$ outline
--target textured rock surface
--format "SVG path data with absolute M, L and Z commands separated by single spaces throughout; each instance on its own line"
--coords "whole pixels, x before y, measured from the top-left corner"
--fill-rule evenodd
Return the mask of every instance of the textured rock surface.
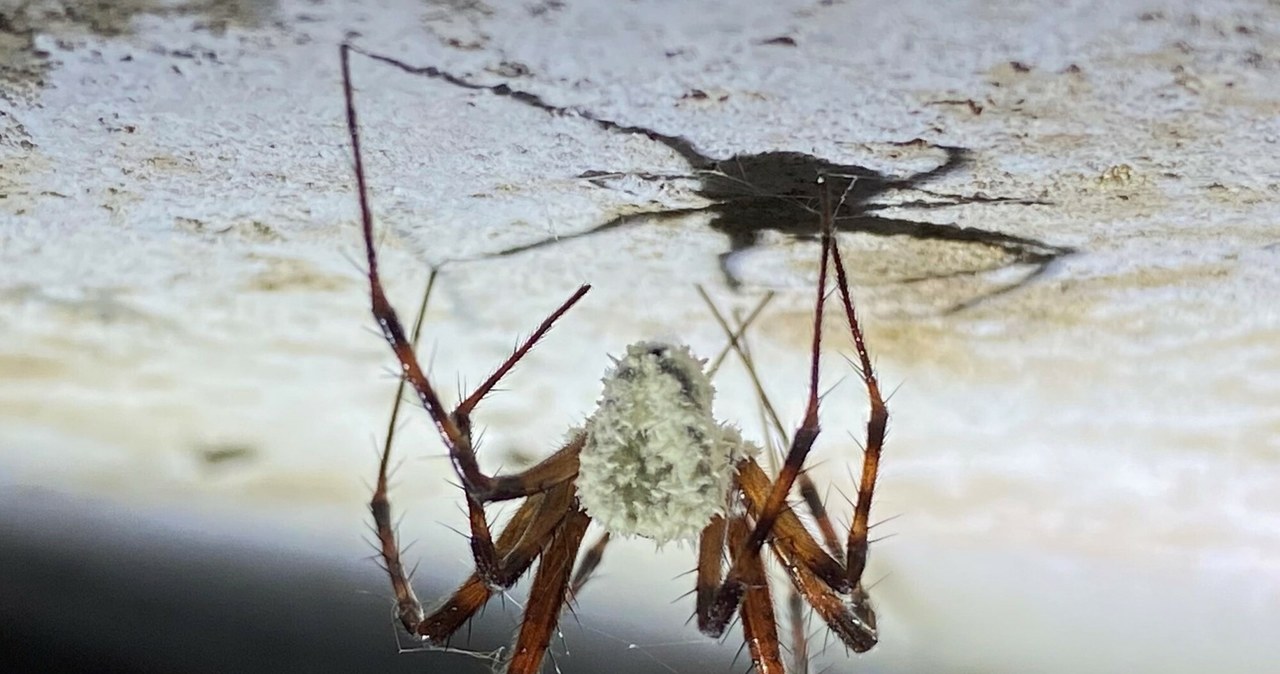
M 968 148 L 969 163 L 918 188 L 880 195 L 878 215 L 898 221 L 978 228 L 1076 249 L 1022 288 L 974 302 L 1026 274 L 990 247 L 926 238 L 845 233 L 872 346 L 896 397 L 877 516 L 904 515 L 876 530 L 896 536 L 872 548 L 883 643 L 855 666 L 828 652 L 840 671 L 1257 671 L 1280 656 L 1272 636 L 1280 626 L 1280 122 L 1280 7 L 1273 2 L 872 3 L 593 3 L 243 2 L 20 3 L 0 13 L 0 477 L 19 493 L 88 495 L 147 510 L 237 508 L 292 522 L 302 545 L 357 557 L 374 451 L 393 388 L 386 348 L 369 332 L 339 86 L 336 44 L 351 30 L 367 48 L 537 94 L 552 104 L 685 138 L 711 159 L 787 150 L 902 177 L 939 165 L 942 146 Z M 708 356 L 723 342 L 692 285 L 746 308 L 767 288 L 782 293 L 753 334 L 770 391 L 788 419 L 799 419 L 816 247 L 774 232 L 730 262 L 743 288 L 728 291 L 717 262 L 727 243 L 702 214 L 647 221 L 515 255 L 446 266 L 427 339 L 446 393 L 457 377 L 475 383 L 579 281 L 597 286 L 484 410 L 489 467 L 539 457 L 590 411 L 609 354 L 642 337 L 676 337 Z M 620 215 L 707 205 L 687 181 L 646 180 L 637 174 L 689 174 L 687 162 L 662 144 L 359 60 L 355 70 L 390 291 L 407 313 L 432 262 L 476 256 L 591 228 Z M 467 572 L 464 543 L 440 524 L 464 524 L 428 425 L 417 418 L 405 430 L 395 496 L 419 553 L 448 581 Z M 692 564 L 690 553 L 634 542 L 614 552 L 655 562 L 610 568 L 593 593 L 630 600 L 641 620 L 679 624 L 692 605 L 665 606 L 690 584 L 667 579 Z M 815 477 L 847 493 L 864 403 L 852 378 L 830 395 Z M 718 414 L 752 430 L 756 410 L 742 375 L 730 367 L 719 382 Z M 942 195 L 1005 197 L 1031 202 L 927 206 Z M 850 374 L 841 358 L 828 359 L 827 382 Z M 584 625 L 610 605 L 586 603 L 579 612 Z M 628 174 L 592 181 L 584 171 Z

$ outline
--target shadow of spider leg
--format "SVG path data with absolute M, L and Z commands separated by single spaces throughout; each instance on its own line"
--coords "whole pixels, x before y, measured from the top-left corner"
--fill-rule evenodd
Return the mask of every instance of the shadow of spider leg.
M 946 152 L 945 160 L 933 168 L 905 178 L 893 178 L 861 166 L 835 164 L 805 153 L 775 152 L 737 156 L 727 160 L 704 160 L 694 174 L 700 184 L 693 192 L 708 201 L 707 205 L 619 216 L 587 230 L 544 239 L 499 251 L 484 257 L 506 257 L 626 227 L 646 225 L 698 213 L 707 213 L 706 227 L 727 237 L 727 248 L 717 255 L 717 263 L 727 286 L 738 291 L 743 285 L 742 275 L 735 267 L 735 258 L 761 245 L 765 232 L 774 232 L 798 241 L 815 240 L 819 233 L 814 223 L 817 204 L 810 187 L 817 176 L 825 176 L 834 192 L 843 194 L 842 214 L 833 224 L 837 232 L 906 238 L 990 249 L 1000 254 L 1001 260 L 971 268 L 922 274 L 898 281 L 906 283 L 980 275 L 1013 266 L 1032 265 L 1031 271 L 1017 280 L 960 303 L 948 311 L 956 311 L 1022 287 L 1044 273 L 1055 260 L 1075 250 L 995 230 L 883 216 L 876 212 L 890 208 L 938 209 L 977 203 L 1004 205 L 1044 204 L 1038 200 L 980 195 L 950 195 L 924 190 L 920 184 L 949 173 L 966 164 L 968 152 L 959 147 L 931 146 Z M 899 191 L 920 191 L 932 199 L 887 203 L 878 200 Z M 593 184 L 608 186 L 605 173 L 592 177 Z
M 688 138 L 605 119 L 585 109 L 556 106 L 534 93 L 516 89 L 505 83 L 483 84 L 432 66 L 416 66 L 388 57 L 352 48 L 370 58 L 407 72 L 473 91 L 486 92 L 552 115 L 578 118 L 610 134 L 642 136 L 671 150 L 686 163 L 692 173 L 684 176 L 610 171 L 589 171 L 579 176 L 600 187 L 607 186 L 609 178 L 629 175 L 655 181 L 668 181 L 695 176 L 702 184 L 692 191 L 709 202 L 706 206 L 620 216 L 583 232 L 555 236 L 502 250 L 484 257 L 505 257 L 628 226 L 645 224 L 661 219 L 705 211 L 712 216 L 706 225 L 728 237 L 728 249 L 717 257 L 726 285 L 737 290 L 744 281 L 733 269 L 732 258 L 759 245 L 761 232 L 775 231 L 801 239 L 815 237 L 812 181 L 826 175 L 837 193 L 853 181 L 853 189 L 845 190 L 844 209 L 851 214 L 835 224 L 838 231 L 876 233 L 887 228 L 902 230 L 885 235 L 903 234 L 917 238 L 1001 247 L 1011 255 L 1011 264 L 1034 264 L 1035 269 L 1019 281 L 953 307 L 952 312 L 1021 287 L 1043 273 L 1053 259 L 1072 253 L 1072 249 L 986 230 L 881 218 L 872 213 L 892 205 L 875 203 L 875 198 L 893 191 L 914 190 L 939 200 L 892 204 L 896 206 L 930 209 L 973 203 L 1026 204 L 1043 202 L 1017 198 L 942 194 L 924 189 L 924 185 L 968 165 L 971 153 L 965 148 L 937 144 L 919 139 L 892 143 L 888 145 L 943 153 L 943 159 L 931 168 L 903 177 L 895 177 L 861 166 L 840 164 L 795 150 L 745 153 L 722 159 L 706 156 Z M 993 269 L 986 268 L 962 272 L 971 276 Z M 948 229 L 959 229 L 965 234 L 953 235 Z
M 482 259 L 509 257 L 579 239 L 587 238 L 610 231 L 671 219 L 676 219 L 701 212 L 704 208 L 685 208 L 660 211 L 644 212 L 620 215 L 606 222 L 584 231 L 550 237 L 527 244 L 520 245 L 467 260 L 472 261 Z
M 973 268 L 921 274 L 898 279 L 897 283 L 904 285 L 932 281 L 974 277 L 1017 266 L 1030 267 L 1029 271 L 1012 281 L 960 302 L 946 309 L 944 313 L 954 313 L 1023 288 L 1048 271 L 1056 261 L 1077 251 L 1070 247 L 1052 245 L 1033 239 L 980 228 L 907 220 L 874 215 L 860 215 L 837 219 L 837 229 L 846 232 L 859 232 L 889 237 L 896 236 L 925 241 L 940 241 L 982 247 L 1002 255 L 1003 259 Z

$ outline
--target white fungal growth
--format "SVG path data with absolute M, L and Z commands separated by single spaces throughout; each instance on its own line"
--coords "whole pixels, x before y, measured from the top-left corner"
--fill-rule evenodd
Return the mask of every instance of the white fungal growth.
M 586 422 L 587 439 L 581 453 L 577 485 L 579 500 L 589 514 L 615 535 L 643 535 L 660 544 L 693 538 L 717 514 L 725 514 L 736 461 L 749 450 L 734 427 L 719 424 L 712 415 L 713 386 L 703 370 L 704 361 L 697 360 L 686 346 L 654 342 L 639 342 L 628 347 L 625 356 L 606 374 L 598 408 Z

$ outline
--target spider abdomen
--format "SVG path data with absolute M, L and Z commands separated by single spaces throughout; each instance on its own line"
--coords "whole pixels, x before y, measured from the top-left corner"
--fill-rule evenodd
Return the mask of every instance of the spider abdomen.
M 711 410 L 714 390 L 699 361 L 686 346 L 652 342 L 633 343 L 603 379 L 604 389 L 597 408 L 586 424 L 587 439 L 581 452 L 578 485 L 579 499 L 589 514 L 614 534 L 644 536 L 661 543 L 693 538 L 713 516 L 725 513 L 734 465 L 743 445 L 736 430 L 716 422 Z

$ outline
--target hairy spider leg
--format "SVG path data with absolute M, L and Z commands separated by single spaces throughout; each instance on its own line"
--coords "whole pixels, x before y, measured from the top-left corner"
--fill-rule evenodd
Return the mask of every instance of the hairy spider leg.
M 389 465 L 392 446 L 406 383 L 406 378 L 402 374 L 399 379 L 382 452 L 379 463 L 379 471 L 374 492 L 369 505 L 375 524 L 375 531 L 379 541 L 379 550 L 384 567 L 390 578 L 397 603 L 397 616 L 406 627 L 417 624 L 423 617 L 420 603 L 413 590 L 402 563 L 399 547 L 391 520 L 390 505 L 387 497 Z M 427 308 L 439 271 L 433 267 L 414 324 L 411 341 L 416 346 L 426 314 Z
M 787 442 L 788 435 L 773 404 L 766 393 L 747 346 L 744 336 L 745 329 L 742 325 L 735 331 L 731 329 L 724 315 L 715 304 L 703 287 L 699 285 L 697 289 L 715 319 L 724 332 L 730 336 L 730 348 L 739 356 L 745 367 L 760 402 L 777 437 Z M 797 477 L 798 490 L 815 519 L 828 551 L 838 562 L 843 563 L 844 547 L 841 543 L 816 487 L 806 471 L 801 471 Z M 746 319 L 749 323 L 762 307 L 763 303 Z M 774 293 L 770 292 L 765 299 L 771 299 Z
M 569 589 L 570 576 L 585 532 L 591 519 L 575 505 L 542 553 L 542 559 L 531 587 L 520 628 L 508 667 L 508 674 L 538 674 Z
M 844 564 L 844 550 L 836 534 L 835 528 L 815 485 L 806 470 L 797 476 L 797 488 L 817 524 L 828 554 L 839 564 Z M 792 669 L 795 674 L 802 674 L 808 671 L 808 640 L 804 610 L 805 598 L 797 584 L 792 582 L 788 595 L 788 604 Z M 789 443 L 788 435 L 773 404 L 764 388 L 745 336 L 738 334 L 731 341 L 730 348 L 737 353 L 745 368 L 755 391 L 768 425 L 773 426 L 774 436 Z M 698 290 L 718 324 L 727 333 L 731 332 L 728 321 L 704 289 L 700 285 Z M 856 625 L 848 614 L 838 613 L 834 630 L 841 634 L 856 632 Z M 774 540 L 778 537 L 778 527 L 795 530 L 790 525 L 789 518 L 785 518 L 775 527 Z M 758 493 L 764 494 L 769 483 L 758 480 Z M 777 468 L 775 460 L 770 464 L 775 473 Z
M 429 615 L 425 615 L 402 564 L 398 542 L 392 523 L 388 491 L 388 475 L 391 452 L 406 381 L 402 375 L 394 399 L 374 493 L 370 503 L 381 555 L 396 597 L 397 617 L 408 632 L 419 636 L 430 645 L 446 645 L 451 636 L 486 604 L 495 592 L 494 587 L 477 573 L 473 573 L 449 598 Z M 530 568 L 545 544 L 560 528 L 572 505 L 574 493 L 571 484 L 563 483 L 546 492 L 534 494 L 525 499 L 498 536 L 495 547 L 500 560 L 499 580 L 502 584 L 511 585 Z M 416 347 L 438 271 L 433 269 L 414 324 L 411 343 Z
M 859 360 L 859 372 L 867 389 L 871 408 L 866 430 L 863 465 L 853 520 L 848 539 L 847 560 L 850 583 L 859 588 L 867 560 L 870 508 L 889 416 L 874 370 L 850 294 L 844 267 L 838 247 L 833 250 L 833 262 L 841 300 Z
M 828 555 L 805 527 L 793 510 L 789 508 L 781 512 L 770 541 L 770 546 L 793 585 L 830 628 L 852 651 L 865 652 L 875 645 L 878 639 L 874 610 L 860 585 L 850 585 L 845 568 Z M 751 460 L 740 464 L 738 476 L 748 513 L 754 517 L 764 509 L 773 485 L 758 462 Z M 839 570 L 833 579 L 829 564 Z
M 742 622 L 743 635 L 757 674 L 785 674 L 773 601 L 768 580 L 761 556 L 751 553 L 746 543 L 752 529 L 744 516 L 733 517 L 729 524 L 728 541 L 734 565 L 741 562 L 745 571 L 743 578 L 746 588 L 739 611 Z
M 499 535 L 496 546 L 501 558 L 502 573 L 513 583 L 526 573 L 544 550 L 547 543 L 565 524 L 574 504 L 572 489 L 566 485 L 558 485 L 547 492 L 532 495 L 524 501 Z M 497 590 L 477 572 L 473 572 L 453 594 L 422 621 L 412 633 L 416 633 L 429 643 L 442 646 L 493 597 Z
M 571 445 L 524 472 L 513 475 L 490 476 L 481 472 L 472 443 L 470 410 L 552 326 L 556 320 L 585 295 L 590 286 L 583 285 L 536 329 L 474 394 L 452 412 L 447 411 L 422 369 L 395 311 L 386 297 L 379 277 L 373 231 L 373 221 L 362 154 L 350 67 L 351 45 L 344 43 L 339 47 L 348 132 L 351 144 L 367 263 L 372 313 L 401 365 L 403 374 L 432 418 L 447 448 L 466 495 L 471 533 L 470 543 L 479 573 L 493 584 L 499 580 L 499 560 L 484 510 L 484 504 L 491 501 L 516 498 L 543 491 L 573 478 L 577 472 L 577 453 Z
M 744 543 L 742 553 L 734 553 L 734 559 L 724 580 L 715 591 L 715 597 L 699 616 L 699 627 L 712 638 L 721 636 L 738 607 L 746 587 L 745 577 L 748 573 L 749 559 L 757 557 L 782 512 L 787 509 L 786 499 L 820 430 L 818 414 L 818 392 L 823 306 L 825 298 L 827 273 L 833 240 L 829 194 L 822 190 L 822 228 L 820 264 L 816 295 L 811 360 L 809 376 L 809 393 L 804 420 L 794 435 L 784 463 L 763 507 L 757 515 L 755 525 Z
M 738 479 L 749 513 L 758 523 L 745 545 L 753 546 L 762 524 L 772 520 L 771 530 L 764 533 L 797 590 L 849 648 L 862 653 L 877 642 L 874 613 L 860 581 L 866 557 L 865 531 L 851 526 L 851 539 L 863 541 L 861 547 L 850 547 L 861 562 L 854 571 L 847 566 L 828 514 L 810 480 L 803 479 L 803 460 L 817 432 L 806 413 L 806 421 L 797 432 L 778 480 L 772 483 L 754 458 L 740 463 Z M 734 607 L 733 574 L 748 557 L 744 554 L 736 557 L 728 578 L 719 584 L 719 560 L 712 569 L 699 571 L 699 594 L 699 625 L 707 633 L 721 633 Z M 784 497 L 794 483 L 800 481 L 802 496 L 817 519 L 829 553 L 818 543 L 786 504 L 776 505 L 780 489 Z M 828 260 L 839 255 L 831 229 L 832 214 L 829 193 L 822 191 L 823 242 L 822 274 L 824 279 Z M 883 436 L 880 418 L 886 415 L 877 388 L 871 392 L 874 426 L 868 443 L 877 459 Z M 811 373 L 810 410 L 816 408 L 817 357 L 823 289 L 820 280 L 818 306 L 815 315 L 815 349 Z M 850 323 L 860 355 L 864 379 L 872 366 L 855 318 Z M 864 459 L 864 486 L 860 486 L 860 497 L 869 515 L 871 492 L 865 485 L 873 484 L 877 462 L 868 467 Z M 853 317 L 846 276 L 836 275 L 848 317 Z M 751 363 L 735 340 L 731 344 L 746 361 L 760 394 L 764 394 Z M 711 560 L 712 553 L 703 549 L 700 559 Z M 802 435 L 807 429 L 811 436 L 806 440 Z M 744 587 L 744 581 L 738 580 L 738 588 Z M 712 542 L 704 537 L 703 546 Z M 722 327 L 728 326 L 719 315 Z
M 882 396 L 851 296 L 839 246 L 833 242 L 831 250 L 836 283 L 857 354 L 859 375 L 866 384 L 871 407 L 864 446 L 864 457 L 853 521 L 849 530 L 847 549 L 838 540 L 833 523 L 812 481 L 802 472 L 797 479 L 801 496 L 815 519 L 828 551 L 840 564 L 846 564 L 846 583 L 832 583 L 828 575 L 817 572 L 833 590 L 852 594 L 854 606 L 852 613 L 835 609 L 834 603 L 827 609 L 828 623 L 854 650 L 863 651 L 874 645 L 874 615 L 861 582 L 867 560 L 870 509 L 888 420 L 888 410 Z M 739 343 L 733 347 L 744 363 L 776 431 L 785 438 L 782 425 L 762 386 L 753 362 Z M 780 555 L 809 565 L 810 571 L 818 571 L 802 549 L 781 551 Z M 719 312 L 704 295 L 723 328 L 727 326 Z M 870 628 L 870 632 L 849 629 L 858 622 Z M 854 624 L 849 621 L 850 616 L 861 616 Z M 757 495 L 756 507 L 764 507 Z

